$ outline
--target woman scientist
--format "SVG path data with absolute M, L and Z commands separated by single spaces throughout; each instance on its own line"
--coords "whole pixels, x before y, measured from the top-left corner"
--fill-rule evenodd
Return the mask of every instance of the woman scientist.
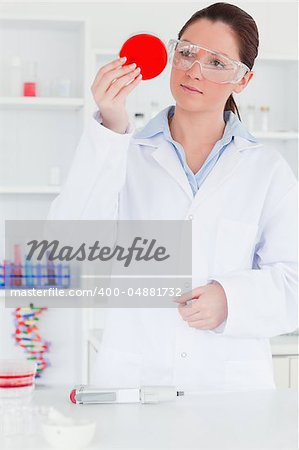
M 192 289 L 188 295 L 179 297 L 176 308 L 117 308 L 108 310 L 101 349 L 98 355 L 93 382 L 104 387 L 174 384 L 178 389 L 215 390 L 274 388 L 269 337 L 293 331 L 296 327 L 297 307 L 296 179 L 284 158 L 276 150 L 264 149 L 241 123 L 233 95 L 244 90 L 253 76 L 252 70 L 258 51 L 258 30 L 253 18 L 237 6 L 225 3 L 215 3 L 195 13 L 178 33 L 178 39 L 172 40 L 172 66 L 170 86 L 176 104 L 163 110 L 137 133 L 130 124 L 125 104 L 128 94 L 140 84 L 142 73 L 134 66 L 123 66 L 124 60 L 117 59 L 99 69 L 91 89 L 99 109 L 88 124 L 79 143 L 74 161 L 63 190 L 51 206 L 49 219 L 192 220 Z

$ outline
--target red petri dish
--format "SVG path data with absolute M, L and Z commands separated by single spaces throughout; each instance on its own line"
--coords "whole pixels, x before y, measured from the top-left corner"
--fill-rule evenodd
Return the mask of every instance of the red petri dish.
M 167 49 L 163 42 L 157 37 L 151 34 L 141 33 L 133 36 L 126 40 L 122 46 L 118 56 L 122 57 L 126 56 L 127 59 L 124 65 L 128 65 L 135 62 L 141 69 L 142 79 L 145 80 L 151 79 L 157 77 L 165 68 L 167 64 Z

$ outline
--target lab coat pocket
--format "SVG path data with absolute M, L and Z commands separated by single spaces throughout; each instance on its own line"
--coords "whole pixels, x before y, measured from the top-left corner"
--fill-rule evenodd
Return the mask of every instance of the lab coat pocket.
M 272 365 L 268 360 L 234 360 L 225 362 L 225 387 L 227 390 L 250 389 L 271 389 L 275 388 Z
M 216 234 L 216 238 L 214 260 L 213 268 L 214 270 L 214 275 L 220 275 L 232 271 L 251 268 L 254 254 L 255 243 L 258 230 L 258 226 L 255 224 L 224 218 L 219 221 Z
M 95 367 L 92 375 L 93 383 L 102 387 L 134 387 L 139 386 L 140 382 L 141 366 L 141 354 L 121 350 L 108 346 L 102 345 L 99 350 L 95 364 Z

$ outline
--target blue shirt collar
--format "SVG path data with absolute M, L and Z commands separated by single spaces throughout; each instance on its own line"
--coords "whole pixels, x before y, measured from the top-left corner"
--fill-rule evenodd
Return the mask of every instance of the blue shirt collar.
M 175 106 L 171 105 L 161 111 L 152 119 L 140 130 L 136 131 L 133 138 L 150 138 L 154 136 L 159 133 L 164 133 L 166 138 L 172 139 L 169 128 L 168 117 L 170 117 L 174 114 Z M 224 111 L 224 120 L 226 124 L 223 136 L 222 135 L 221 141 L 227 141 L 231 140 L 235 136 L 239 136 L 249 141 L 257 143 L 257 139 L 252 135 L 251 135 L 247 129 L 239 119 L 237 115 L 231 111 Z

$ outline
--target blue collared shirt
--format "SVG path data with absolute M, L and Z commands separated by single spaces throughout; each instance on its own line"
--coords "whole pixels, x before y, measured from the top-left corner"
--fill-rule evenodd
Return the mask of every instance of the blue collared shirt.
M 171 143 L 181 163 L 189 182 L 194 196 L 205 179 L 211 171 L 227 147 L 229 143 L 233 140 L 234 136 L 240 136 L 254 142 L 259 142 L 248 131 L 241 121 L 237 118 L 239 117 L 231 111 L 224 111 L 225 130 L 221 139 L 217 141 L 207 158 L 198 172 L 195 175 L 187 164 L 185 152 L 182 146 L 172 138 L 169 127 L 168 119 L 174 114 L 175 106 L 171 105 L 160 112 L 152 119 L 140 130 L 135 133 L 135 138 L 149 138 L 159 133 L 163 133 L 165 139 Z

